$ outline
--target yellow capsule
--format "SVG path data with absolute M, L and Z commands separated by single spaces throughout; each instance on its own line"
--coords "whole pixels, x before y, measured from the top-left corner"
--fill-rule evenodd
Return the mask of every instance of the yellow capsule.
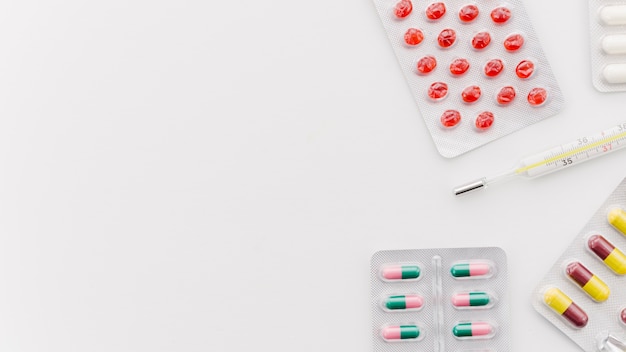
M 608 214 L 608 220 L 611 225 L 623 234 L 626 235 L 626 211 L 620 208 L 613 208 Z
M 586 326 L 588 319 L 587 314 L 563 292 L 557 288 L 553 287 L 544 292 L 544 302 L 558 314 L 566 319 L 574 326 L 580 328 Z

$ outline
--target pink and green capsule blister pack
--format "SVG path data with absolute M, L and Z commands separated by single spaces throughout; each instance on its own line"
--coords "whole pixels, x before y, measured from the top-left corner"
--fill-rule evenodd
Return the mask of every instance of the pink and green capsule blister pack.
M 508 351 L 508 325 L 507 272 L 506 255 L 502 249 L 494 247 L 462 248 L 395 250 L 381 251 L 374 254 L 371 261 L 373 340 L 374 352 L 433 351 L 437 352 L 467 350 L 494 351 Z
M 424 2 L 410 0 L 373 0 L 413 97 L 438 151 L 442 156 L 450 158 L 460 155 L 555 114 L 560 110 L 563 104 L 562 94 L 521 1 L 517 0 L 498 1 L 437 0 Z
M 599 352 L 626 351 L 626 267 L 626 190 L 625 178 L 593 216 L 555 263 L 535 289 L 533 305 L 538 312 L 587 352 Z

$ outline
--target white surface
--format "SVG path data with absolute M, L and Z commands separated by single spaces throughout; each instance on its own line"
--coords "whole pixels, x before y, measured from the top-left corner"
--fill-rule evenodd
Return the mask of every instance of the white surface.
M 530 291 L 626 173 L 623 151 L 539 179 L 509 182 L 459 200 L 449 193 L 457 184 L 509 168 L 517 158 L 624 121 L 624 93 L 605 94 L 593 90 L 590 77 L 587 4 L 528 0 L 527 8 L 566 98 L 563 113 L 458 158 L 447 160 L 437 154 L 405 83 L 372 3 L 367 0 L 272 1 L 128 0 L 90 1 L 68 0 L 20 0 L 0 3 L 0 108 L 0 279 L 0 351 L 41 351 L 370 351 L 369 258 L 378 249 L 499 245 L 508 252 L 512 293 L 513 351 L 542 350 L 577 351 L 577 347 L 531 308 Z

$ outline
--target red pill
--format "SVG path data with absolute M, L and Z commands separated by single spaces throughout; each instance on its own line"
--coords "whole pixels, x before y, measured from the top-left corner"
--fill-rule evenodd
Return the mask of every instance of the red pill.
M 452 29 L 447 28 L 441 31 L 438 37 L 438 41 L 439 45 L 443 48 L 447 48 L 451 46 L 455 43 L 456 39 L 456 32 Z
M 440 119 L 441 123 L 443 126 L 448 128 L 456 126 L 461 120 L 461 115 L 458 111 L 454 110 L 445 110 Z
M 436 20 L 440 18 L 445 14 L 446 10 L 445 4 L 441 2 L 435 2 L 437 3 L 432 3 L 427 7 L 426 11 L 426 15 L 428 19 L 432 20 Z
M 502 105 L 505 105 L 511 103 L 514 99 L 516 95 L 515 89 L 511 86 L 506 86 L 502 88 L 501 89 L 497 95 L 497 102 Z
M 484 112 L 480 113 L 476 119 L 475 124 L 476 128 L 480 130 L 484 130 L 489 129 L 492 125 L 494 121 L 494 114 L 488 111 Z
M 439 100 L 443 98 L 447 95 L 448 89 L 448 87 L 446 83 L 442 82 L 434 82 L 436 83 L 432 83 L 428 90 L 428 95 L 431 99 L 435 100 Z
M 620 319 L 622 323 L 626 324 L 626 308 L 625 308 L 621 311 L 620 315 Z
M 491 17 L 493 21 L 494 22 L 499 24 L 507 22 L 509 20 L 511 16 L 511 12 L 508 8 L 504 7 L 498 7 L 494 9 L 493 9 L 491 13 Z
M 472 42 L 472 46 L 476 49 L 482 49 L 488 46 L 491 40 L 491 36 L 490 36 L 489 32 L 479 32 L 473 37 Z
M 515 51 L 521 48 L 524 43 L 524 39 L 522 35 L 518 34 L 511 34 L 505 39 L 504 44 L 505 49 L 509 51 Z
M 412 11 L 412 2 L 409 0 L 401 0 L 395 5 L 394 9 L 394 13 L 396 17 L 400 18 L 404 18 L 409 15 Z
M 502 60 L 498 59 L 492 59 L 485 64 L 484 69 L 485 75 L 489 77 L 495 77 L 500 74 L 504 67 Z
M 464 102 L 471 103 L 476 101 L 480 98 L 481 94 L 481 90 L 479 86 L 473 85 L 465 88 L 462 92 L 462 98 Z
M 523 60 L 517 65 L 516 70 L 516 74 L 519 78 L 524 79 L 529 78 L 534 72 L 534 67 L 535 67 L 533 62 L 528 60 Z
M 468 61 L 466 59 L 462 58 L 456 58 L 450 65 L 450 72 L 454 75 L 460 75 L 464 73 L 468 70 L 470 65 Z
M 436 59 L 432 56 L 425 56 L 418 60 L 417 65 L 417 71 L 422 74 L 427 74 L 434 70 L 435 69 L 437 64 Z
M 470 4 L 462 7 L 459 12 L 459 17 L 461 21 L 466 22 L 470 22 L 474 20 L 478 15 L 479 14 L 479 10 L 477 6 L 472 4 Z
M 423 33 L 420 29 L 414 28 L 410 28 L 405 32 L 404 39 L 406 44 L 413 46 L 418 44 L 421 43 L 424 38 L 424 34 Z
M 538 106 L 542 104 L 546 101 L 547 97 L 547 91 L 543 88 L 533 88 L 529 93 L 527 99 L 530 104 L 534 106 Z

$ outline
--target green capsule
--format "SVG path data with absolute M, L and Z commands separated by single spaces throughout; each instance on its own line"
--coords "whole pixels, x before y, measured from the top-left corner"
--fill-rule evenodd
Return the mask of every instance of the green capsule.
M 478 337 L 490 335 L 493 331 L 492 327 L 489 323 L 483 322 L 465 322 L 463 323 L 459 323 L 454 326 L 452 330 L 454 336 L 461 338 L 466 337 Z
M 388 297 L 385 303 L 386 308 L 390 310 L 418 309 L 422 307 L 423 301 L 422 297 L 418 295 L 412 294 L 410 295 L 396 295 Z

